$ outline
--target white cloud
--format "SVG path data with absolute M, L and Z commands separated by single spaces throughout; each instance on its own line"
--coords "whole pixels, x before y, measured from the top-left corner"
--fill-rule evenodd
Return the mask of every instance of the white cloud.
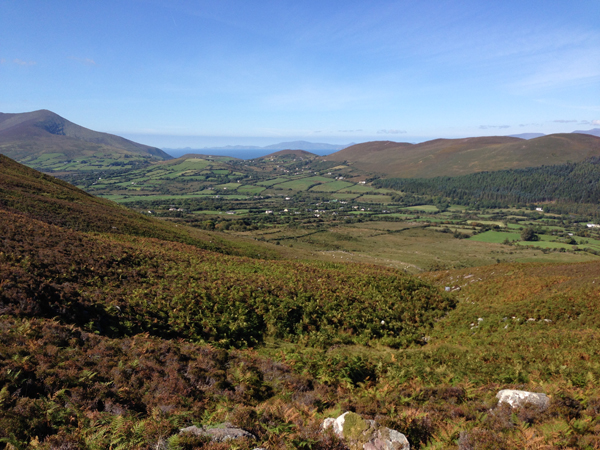
M 70 59 L 71 59 L 85 65 L 97 65 L 97 64 L 93 59 L 89 58 L 80 58 L 73 56 L 71 56 Z
M 382 129 L 377 131 L 377 134 L 406 134 L 407 132 L 407 131 L 395 129 Z
M 16 58 L 18 59 L 14 59 L 13 62 L 14 63 L 18 65 L 25 66 L 30 66 L 38 64 L 34 61 L 26 61 Z
M 510 128 L 510 126 L 508 125 L 480 125 L 479 128 L 480 129 L 484 130 L 489 129 L 495 129 L 493 128 L 499 129 L 503 129 Z
M 561 119 L 560 119 L 559 120 L 555 120 L 552 122 L 559 123 L 576 123 L 580 121 L 572 119 L 571 120 Z
M 600 125 L 600 120 L 592 120 L 591 123 L 593 125 Z

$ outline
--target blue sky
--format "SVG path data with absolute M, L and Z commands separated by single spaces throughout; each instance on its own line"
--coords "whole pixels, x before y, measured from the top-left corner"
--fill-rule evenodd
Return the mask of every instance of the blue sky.
M 215 0 L 209 1 L 91 0 L 0 0 L 0 112 L 22 112 L 47 108 L 87 128 L 114 133 L 160 147 L 196 147 L 243 144 L 264 145 L 297 139 L 341 144 L 371 140 L 420 141 L 432 138 L 514 134 L 528 132 L 553 133 L 600 127 L 600 4 L 598 0 L 557 1 L 517 0 L 409 1 Z

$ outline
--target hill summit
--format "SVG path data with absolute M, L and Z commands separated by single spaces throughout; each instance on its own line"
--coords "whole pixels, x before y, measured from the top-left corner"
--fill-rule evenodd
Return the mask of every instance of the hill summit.
M 48 164 L 58 164 L 76 160 L 81 164 L 81 159 L 93 157 L 108 163 L 126 159 L 133 160 L 145 159 L 156 160 L 163 160 L 171 158 L 168 154 L 157 148 L 137 143 L 115 135 L 94 131 L 71 122 L 55 113 L 47 110 L 40 110 L 26 113 L 0 113 L 0 153 L 31 166 L 47 169 Z
M 386 141 L 369 142 L 352 146 L 322 158 L 328 161 L 345 162 L 361 170 L 402 178 L 427 178 L 439 176 L 456 176 L 479 172 L 522 168 L 582 161 L 593 156 L 600 156 L 600 138 L 587 134 L 554 134 L 526 140 L 515 137 L 503 136 L 477 137 L 458 139 L 437 139 L 417 144 L 401 143 Z

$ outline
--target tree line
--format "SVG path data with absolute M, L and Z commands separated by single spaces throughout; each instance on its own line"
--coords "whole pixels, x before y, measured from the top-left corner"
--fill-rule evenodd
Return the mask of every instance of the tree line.
M 378 187 L 397 190 L 408 194 L 433 197 L 444 197 L 457 204 L 489 207 L 505 207 L 511 205 L 524 205 L 548 202 L 556 202 L 556 212 L 575 213 L 576 205 L 600 205 L 600 158 L 594 157 L 583 162 L 489 172 L 482 172 L 454 177 L 416 178 L 412 179 L 400 178 L 378 179 L 373 184 Z M 587 208 L 587 212 L 597 213 L 599 208 Z

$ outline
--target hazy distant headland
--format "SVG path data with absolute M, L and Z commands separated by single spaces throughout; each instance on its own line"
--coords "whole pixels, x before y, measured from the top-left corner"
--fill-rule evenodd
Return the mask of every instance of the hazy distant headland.
M 283 142 L 262 147 L 258 146 L 242 145 L 230 145 L 219 147 L 213 147 L 193 148 L 189 147 L 181 148 L 164 148 L 163 151 L 176 158 L 191 153 L 207 154 L 219 156 L 230 156 L 242 159 L 251 159 L 261 157 L 280 150 L 302 150 L 309 151 L 320 156 L 324 156 L 343 149 L 355 144 L 351 143 L 345 145 L 341 145 L 322 143 L 314 143 L 306 141 L 293 141 L 289 142 Z

